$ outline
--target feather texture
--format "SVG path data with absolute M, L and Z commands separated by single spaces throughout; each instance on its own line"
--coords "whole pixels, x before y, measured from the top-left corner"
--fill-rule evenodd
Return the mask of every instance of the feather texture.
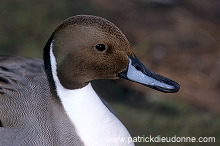
M 33 146 L 48 146 L 52 145 L 67 146 L 71 145 L 74 146 L 83 146 L 82 142 L 76 133 L 73 125 L 66 114 L 62 106 L 56 97 L 51 94 L 49 85 L 44 69 L 44 65 L 42 60 L 25 58 L 19 57 L 1 56 L 0 59 L 0 119 L 1 123 L 0 132 L 0 146 L 22 146 L 26 145 Z

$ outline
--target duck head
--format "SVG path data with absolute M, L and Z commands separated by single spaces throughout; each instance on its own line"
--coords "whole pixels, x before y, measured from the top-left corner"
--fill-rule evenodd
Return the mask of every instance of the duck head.
M 159 75 L 151 71 L 142 64 L 131 50 L 129 42 L 123 33 L 112 23 L 105 19 L 96 16 L 84 15 L 77 15 L 69 18 L 62 23 L 54 32 L 46 44 L 44 51 L 44 59 L 47 72 L 49 72 L 48 76 L 53 77 L 51 70 L 51 55 L 54 55 L 56 67 L 57 76 L 62 86 L 67 89 L 77 89 L 86 86 L 90 81 L 100 79 L 113 79 L 122 78 L 139 83 L 151 88 L 164 92 L 176 92 L 180 89 L 178 83 L 167 78 Z

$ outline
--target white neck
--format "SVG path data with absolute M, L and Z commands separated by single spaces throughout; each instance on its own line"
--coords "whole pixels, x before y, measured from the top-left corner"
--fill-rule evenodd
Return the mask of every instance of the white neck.
M 52 51 L 53 45 L 52 41 L 50 48 L 50 54 L 52 73 L 58 95 L 67 114 L 74 125 L 79 136 L 82 140 L 86 146 L 104 146 L 102 145 L 109 146 L 134 146 L 133 142 L 127 142 L 128 138 L 131 137 L 127 130 L 124 126 L 108 109 L 103 103 L 93 89 L 90 83 L 86 86 L 80 89 L 70 90 L 63 87 L 60 82 L 57 76 L 56 65 L 56 60 Z

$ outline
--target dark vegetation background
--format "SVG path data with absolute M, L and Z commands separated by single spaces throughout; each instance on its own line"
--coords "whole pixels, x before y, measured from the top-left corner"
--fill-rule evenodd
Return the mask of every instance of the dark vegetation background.
M 83 0 L 79 1 L 75 0 L 39 0 L 35 1 L 25 0 L 0 0 L 0 54 L 18 55 L 22 56 L 42 58 L 42 50 L 47 40 L 55 28 L 65 19 L 73 15 L 80 14 L 89 14 L 101 16 L 113 22 L 125 33 L 131 44 L 133 50 L 142 62 L 152 70 L 179 82 L 181 86 L 181 90 L 176 94 L 167 94 L 161 93 L 137 84 L 122 80 L 112 81 L 98 81 L 93 84 L 100 95 L 108 101 L 115 111 L 119 118 L 126 126 L 133 136 L 155 136 L 159 135 L 164 136 L 182 136 L 207 137 L 211 136 L 216 138 L 216 143 L 165 143 L 161 144 L 155 143 L 136 143 L 137 146 L 151 145 L 152 146 L 161 145 L 198 146 L 203 145 L 207 146 L 220 145 L 220 76 L 220 1 L 216 0 L 133 0 Z

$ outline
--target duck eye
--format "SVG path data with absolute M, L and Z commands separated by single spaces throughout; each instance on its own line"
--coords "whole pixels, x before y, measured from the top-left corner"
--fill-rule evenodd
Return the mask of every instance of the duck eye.
M 98 44 L 94 47 L 99 51 L 104 51 L 106 48 L 104 44 Z

